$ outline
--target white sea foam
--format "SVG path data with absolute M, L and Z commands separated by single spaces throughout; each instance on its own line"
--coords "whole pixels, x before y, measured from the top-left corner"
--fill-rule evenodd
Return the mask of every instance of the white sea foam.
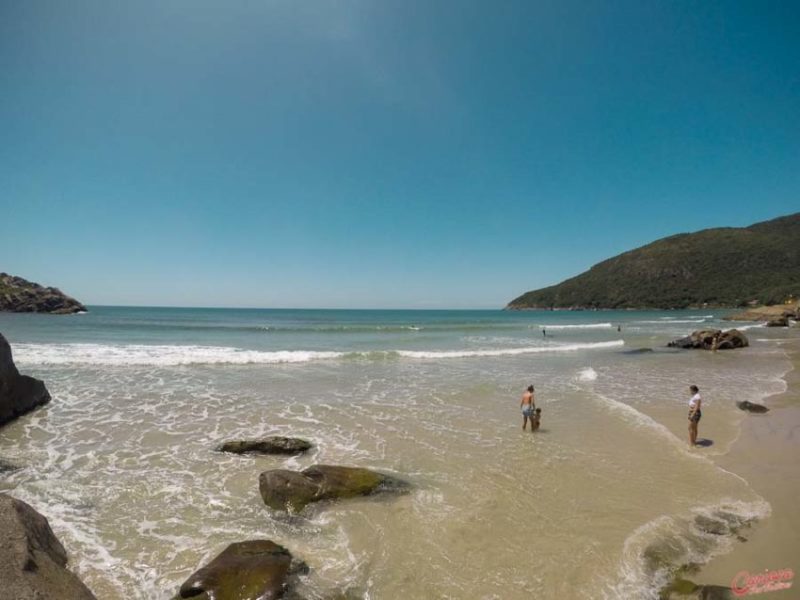
M 588 367 L 581 370 L 578 375 L 578 380 L 583 382 L 587 382 L 594 381 L 598 378 L 598 374 L 592 367 Z
M 263 364 L 304 363 L 317 360 L 328 360 L 340 358 L 365 358 L 384 359 L 394 357 L 421 359 L 435 359 L 508 356 L 536 353 L 564 352 L 615 347 L 625 345 L 622 340 L 594 343 L 558 344 L 530 347 L 472 350 L 418 351 L 395 350 L 364 352 L 316 351 L 297 350 L 259 351 L 227 347 L 207 346 L 69 344 L 16 344 L 15 349 L 15 358 L 19 364 L 36 365 L 67 365 L 138 366 L 146 365 L 159 366 L 176 366 L 198 364 Z
M 592 323 L 588 324 L 577 324 L 559 325 L 555 324 L 551 325 L 545 324 L 538 326 L 545 329 L 561 330 L 564 329 L 610 329 L 614 326 L 610 323 Z

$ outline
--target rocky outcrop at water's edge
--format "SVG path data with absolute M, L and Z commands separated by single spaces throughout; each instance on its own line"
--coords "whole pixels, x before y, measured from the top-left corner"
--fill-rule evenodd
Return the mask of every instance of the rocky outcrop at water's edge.
M 55 287 L 45 287 L 21 278 L 4 273 L 0 273 L 0 311 L 13 312 L 28 312 L 59 314 L 70 314 L 87 311 L 85 306 L 73 298 L 65 294 Z
M 32 410 L 37 407 L 48 403 L 51 398 L 43 382 L 37 379 L 24 375 L 20 375 L 13 361 L 10 345 L 2 334 L 0 334 L 0 426 Z
M 734 329 L 723 331 L 715 329 L 696 331 L 686 337 L 669 342 L 666 346 L 687 349 L 723 350 L 741 348 L 749 346 L 749 342 L 746 336 L 738 330 Z
M 66 551 L 54 534 L 46 518 L 27 504 L 8 495 L 0 493 L 0 600 L 97 600 L 91 591 L 66 567 L 68 560 Z

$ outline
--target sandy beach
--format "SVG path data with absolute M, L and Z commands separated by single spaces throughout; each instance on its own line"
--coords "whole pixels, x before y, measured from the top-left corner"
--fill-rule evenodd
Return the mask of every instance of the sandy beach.
M 717 557 L 708 563 L 693 579 L 700 583 L 730 586 L 735 577 L 743 571 L 754 574 L 786 569 L 800 572 L 800 514 L 797 509 L 797 500 L 800 495 L 800 471 L 796 462 L 800 454 L 800 339 L 794 336 L 782 344 L 794 368 L 784 376 L 788 389 L 783 393 L 769 397 L 764 401 L 771 411 L 765 415 L 750 415 L 743 421 L 741 434 L 729 453 L 718 458 L 716 462 L 722 467 L 743 477 L 755 491 L 766 499 L 772 507 L 772 515 L 744 533 L 747 542 L 736 543 L 731 552 Z M 795 581 L 792 589 L 770 592 L 768 598 L 800 598 L 800 585 Z

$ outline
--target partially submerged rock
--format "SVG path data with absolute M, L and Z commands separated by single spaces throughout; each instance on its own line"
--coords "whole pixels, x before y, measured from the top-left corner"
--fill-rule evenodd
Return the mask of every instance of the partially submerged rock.
M 0 426 L 36 408 L 49 402 L 51 398 L 43 382 L 37 379 L 24 375 L 20 375 L 12 359 L 11 347 L 5 338 L 0 333 Z
M 284 510 L 299 511 L 312 502 L 365 496 L 383 492 L 399 492 L 409 488 L 407 483 L 385 474 L 361 468 L 325 465 L 315 465 L 299 472 L 279 469 L 262 472 L 259 479 L 259 487 L 262 498 L 266 505 L 276 510 Z
M 242 440 L 225 442 L 217 448 L 218 451 L 235 453 L 238 454 L 251 453 L 273 455 L 291 455 L 303 453 L 313 447 L 311 443 L 302 439 L 277 436 L 273 436 L 254 440 Z
M 287 549 L 269 540 L 249 540 L 231 544 L 208 564 L 191 575 L 182 585 L 178 594 L 173 600 L 190 598 L 194 600 L 269 600 L 283 598 L 290 586 L 292 576 L 308 570 L 304 563 L 295 560 Z
M 750 402 L 745 400 L 746 401 L 740 401 L 736 403 L 738 408 L 744 411 L 761 414 L 768 412 L 769 408 L 763 405 Z
M 630 355 L 635 355 L 639 354 L 652 353 L 654 349 L 647 347 L 643 347 L 639 348 L 635 348 L 622 351 L 623 354 Z
M 74 574 L 65 568 L 68 561 L 66 551 L 52 531 L 46 518 L 27 504 L 8 495 L 0 493 L 0 598 L 18 600 L 47 600 L 51 599 L 86 600 L 97 600 L 91 591 Z
M 689 580 L 678 578 L 662 590 L 660 596 L 660 600 L 733 600 L 734 598 L 731 588 L 715 585 L 699 585 Z
M 708 330 L 698 330 L 686 337 L 674 340 L 666 345 L 669 347 L 674 347 L 686 349 L 701 349 L 712 350 L 715 348 L 719 350 L 742 348 L 749 346 L 749 341 L 743 333 L 736 329 L 724 331 L 716 329 L 710 329 Z
M 789 327 L 789 322 L 787 316 L 784 315 L 770 320 L 766 322 L 766 327 Z
M 16 464 L 10 462 L 0 457 L 0 474 L 6 473 L 10 473 L 18 470 L 22 468 L 22 467 Z

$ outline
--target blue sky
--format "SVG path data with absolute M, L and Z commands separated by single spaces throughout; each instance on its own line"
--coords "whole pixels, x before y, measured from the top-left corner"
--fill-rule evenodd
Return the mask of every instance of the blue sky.
M 796 2 L 538 2 L 212 1 L 62 2 L 0 0 L 0 270 L 59 287 L 89 304 L 285 307 L 500 307 L 522 292 L 561 281 L 605 258 L 667 235 L 716 226 L 741 226 L 800 210 L 800 5 Z

